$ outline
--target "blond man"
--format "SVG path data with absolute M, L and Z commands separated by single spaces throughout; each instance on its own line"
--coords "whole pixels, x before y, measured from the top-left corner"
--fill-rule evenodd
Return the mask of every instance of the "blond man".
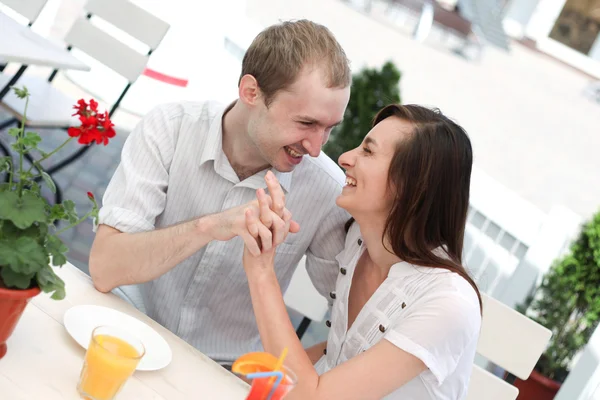
M 341 122 L 350 94 L 351 73 L 346 55 L 330 31 L 323 26 L 306 20 L 271 25 L 257 36 L 245 54 L 239 84 L 239 98 L 227 106 L 211 102 L 184 102 L 159 106 L 148 114 L 130 134 L 123 149 L 121 162 L 107 189 L 89 262 L 90 272 L 97 290 L 107 292 L 122 285 L 140 284 L 146 310 L 151 317 L 221 364 L 227 365 L 242 353 L 261 349 L 246 278 L 240 262 L 244 244 L 252 241 L 245 228 L 244 209 L 255 205 L 256 190 L 263 187 L 268 170 L 275 174 L 285 193 L 287 209 L 272 203 L 273 212 L 280 214 L 289 209 L 294 217 L 293 232 L 277 250 L 277 273 L 281 287 L 285 290 L 300 259 L 306 254 L 308 271 L 316 288 L 331 301 L 338 272 L 335 257 L 344 247 L 344 224 L 349 216 L 335 205 L 334 200 L 341 191 L 345 175 L 321 150 L 332 129 Z

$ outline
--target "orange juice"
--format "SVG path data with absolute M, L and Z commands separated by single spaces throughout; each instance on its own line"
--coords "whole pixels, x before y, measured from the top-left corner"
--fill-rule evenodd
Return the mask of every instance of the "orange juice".
M 245 400 L 262 400 L 266 399 L 272 388 L 272 385 L 269 385 L 271 378 L 267 377 L 268 378 L 254 378 L 252 382 L 251 389 Z M 281 400 L 295 387 L 295 380 L 291 376 L 286 374 L 275 390 L 270 400 Z
M 79 393 L 84 399 L 95 400 L 112 400 L 120 390 L 127 380 L 134 372 L 144 352 L 143 346 L 137 348 L 119 335 L 114 335 L 114 328 L 103 327 L 95 329 L 86 354 L 78 388 Z

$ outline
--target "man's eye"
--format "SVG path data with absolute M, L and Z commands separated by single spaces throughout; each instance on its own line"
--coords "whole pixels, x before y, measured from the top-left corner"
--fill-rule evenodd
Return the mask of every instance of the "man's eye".
M 299 121 L 300 123 L 301 124 L 305 126 L 312 126 L 313 124 L 313 122 L 303 121 Z
M 369 154 L 371 154 L 372 153 L 370 149 L 366 147 L 363 147 L 363 152 Z

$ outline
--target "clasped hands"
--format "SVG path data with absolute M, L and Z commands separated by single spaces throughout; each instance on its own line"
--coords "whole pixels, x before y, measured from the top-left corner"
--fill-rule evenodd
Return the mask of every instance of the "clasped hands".
M 243 235 L 245 245 L 244 250 L 243 262 L 246 269 L 260 267 L 273 267 L 275 249 L 279 244 L 283 243 L 290 232 L 297 233 L 300 229 L 299 224 L 292 219 L 292 214 L 285 206 L 285 194 L 273 172 L 268 171 L 265 178 L 269 194 L 268 196 L 262 188 L 257 190 L 257 203 L 253 206 L 246 207 L 244 212 L 245 222 L 245 231 Z

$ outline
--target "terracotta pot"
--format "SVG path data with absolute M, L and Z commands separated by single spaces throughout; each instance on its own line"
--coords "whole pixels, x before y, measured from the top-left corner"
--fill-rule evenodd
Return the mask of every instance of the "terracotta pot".
M 516 400 L 550 400 L 554 399 L 562 384 L 545 377 L 534 370 L 526 381 L 516 379 L 513 385 L 519 389 L 519 394 Z
M 30 299 L 39 294 L 41 290 L 37 287 L 25 290 L 11 289 L 0 287 L 0 359 L 6 354 L 7 350 L 6 342 L 14 330 L 22 314 Z

